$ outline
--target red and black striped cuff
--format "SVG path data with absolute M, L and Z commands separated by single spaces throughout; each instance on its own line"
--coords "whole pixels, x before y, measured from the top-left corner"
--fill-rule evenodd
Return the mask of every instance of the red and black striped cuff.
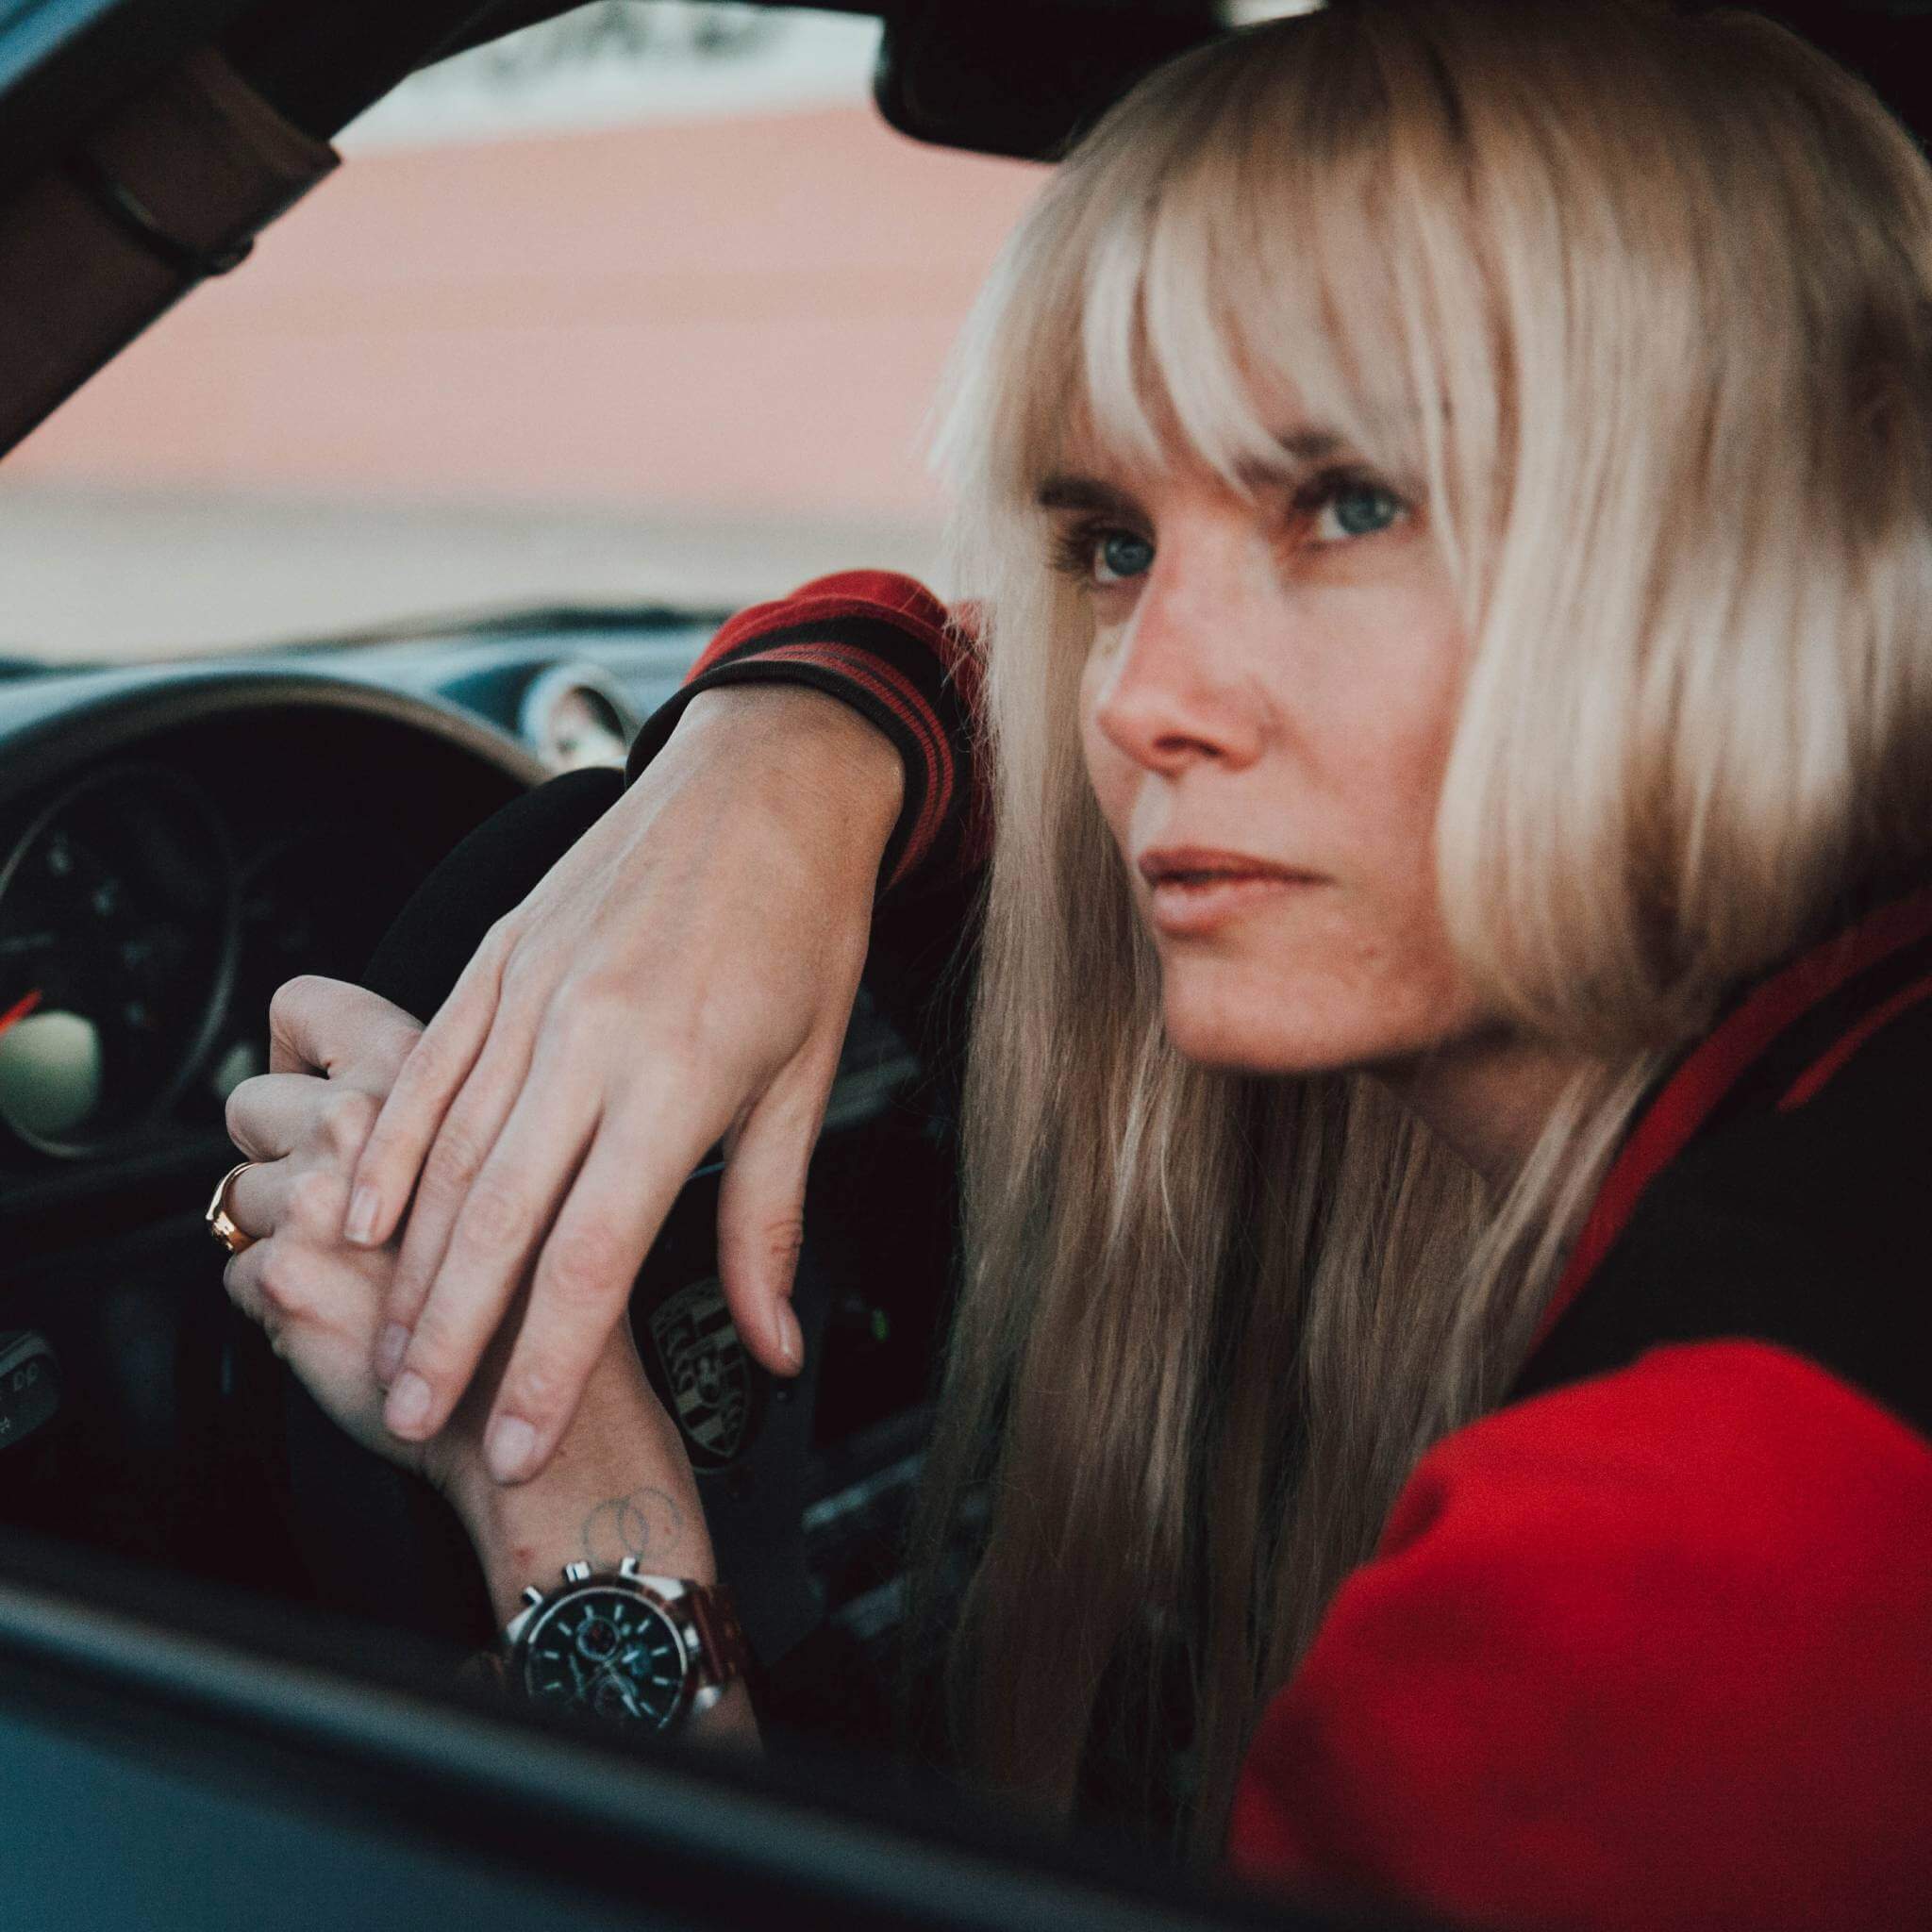
M 632 748 L 627 771 L 632 778 L 664 743 L 686 705 L 698 691 L 732 683 L 788 682 L 810 685 L 852 706 L 886 734 L 901 754 L 906 779 L 903 808 L 880 869 L 881 891 L 913 879 L 923 888 L 954 880 L 984 860 L 986 815 L 975 778 L 978 672 L 964 632 L 932 593 L 912 578 L 883 571 L 854 571 L 813 580 L 789 597 L 748 608 L 725 624 L 694 664 L 679 692 L 651 716 Z

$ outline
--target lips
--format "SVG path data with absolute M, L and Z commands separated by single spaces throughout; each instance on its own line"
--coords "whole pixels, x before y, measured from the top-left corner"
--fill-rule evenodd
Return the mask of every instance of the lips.
M 1137 862 L 1139 871 L 1149 885 L 1207 886 L 1214 883 L 1266 880 L 1311 882 L 1313 875 L 1267 859 L 1222 849 L 1185 846 L 1154 849 L 1142 854 Z
M 1251 855 L 1216 848 L 1180 846 L 1153 849 L 1141 855 L 1137 866 L 1149 886 L 1148 916 L 1155 930 L 1174 941 L 1206 940 L 1238 925 L 1247 916 L 1282 904 L 1283 900 L 1321 882 L 1316 875 Z

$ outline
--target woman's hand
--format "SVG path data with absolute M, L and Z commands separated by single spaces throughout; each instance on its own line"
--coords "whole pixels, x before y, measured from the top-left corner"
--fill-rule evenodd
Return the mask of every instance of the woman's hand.
M 425 1441 L 399 1441 L 381 1423 L 384 1393 L 373 1372 L 373 1346 L 395 1259 L 395 1248 L 351 1249 L 339 1234 L 352 1173 L 378 1108 L 421 1030 L 408 1015 L 363 989 L 312 977 L 285 987 L 272 1011 L 274 1072 L 241 1085 L 230 1098 L 227 1124 L 238 1147 L 255 1162 L 229 1188 L 229 1213 L 253 1242 L 226 1265 L 229 1296 L 264 1328 L 276 1351 L 332 1419 L 360 1444 L 431 1480 L 455 1505 L 474 1541 L 499 1613 L 507 1622 L 525 1585 L 553 1583 L 563 1563 L 583 1558 L 602 1570 L 634 1555 L 656 1572 L 711 1581 L 715 1571 L 694 1483 L 676 1428 L 648 1387 L 625 1323 L 611 1332 L 592 1367 L 587 1396 L 545 1478 L 507 1495 L 484 1472 L 480 1442 L 500 1347 L 444 1430 Z
M 718 1250 L 721 1286 L 746 1347 L 774 1373 L 796 1372 L 803 1343 L 788 1299 L 800 1241 L 807 1165 L 824 1118 L 866 953 L 876 874 L 904 790 L 898 756 L 885 738 L 838 701 L 797 686 L 707 691 L 693 700 L 658 758 L 522 905 L 499 922 L 402 1067 L 359 1160 L 343 1233 L 378 1252 L 409 1213 L 375 1346 L 375 1374 L 389 1388 L 386 1426 L 417 1444 L 442 1429 L 526 1282 L 528 1300 L 489 1419 L 487 1462 L 499 1482 L 525 1481 L 548 1463 L 628 1299 L 636 1273 L 691 1169 L 722 1140 Z
M 378 996 L 338 982 L 302 978 L 280 989 L 271 1008 L 271 1073 L 238 1085 L 227 1102 L 227 1126 L 234 1143 L 252 1163 L 229 1185 L 228 1212 L 253 1243 L 228 1260 L 224 1278 L 231 1300 L 257 1323 L 330 1417 L 358 1443 L 441 1484 L 448 1444 L 398 1443 L 381 1424 L 383 1391 L 369 1370 L 375 1329 L 395 1264 L 394 1248 L 354 1249 L 339 1240 L 348 1178 L 391 1083 L 422 1029 L 412 1018 Z

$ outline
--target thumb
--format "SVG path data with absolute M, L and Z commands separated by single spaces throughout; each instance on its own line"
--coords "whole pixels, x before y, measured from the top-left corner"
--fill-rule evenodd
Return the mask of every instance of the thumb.
M 718 1238 L 719 1278 L 730 1314 L 748 1351 L 773 1374 L 790 1376 L 803 1364 L 803 1334 L 790 1302 L 803 1240 L 807 1172 L 829 1094 L 829 1078 L 799 1080 L 794 1074 L 789 1091 L 775 1084 L 742 1119 L 729 1143 L 720 1183 Z

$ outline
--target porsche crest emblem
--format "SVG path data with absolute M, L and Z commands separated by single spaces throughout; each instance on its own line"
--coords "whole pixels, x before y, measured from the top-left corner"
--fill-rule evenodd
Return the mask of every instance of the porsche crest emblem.
M 675 1415 L 696 1467 L 722 1468 L 736 1459 L 745 1445 L 751 1417 L 752 1369 L 715 1277 L 691 1284 L 667 1299 L 651 1313 L 648 1326 Z

